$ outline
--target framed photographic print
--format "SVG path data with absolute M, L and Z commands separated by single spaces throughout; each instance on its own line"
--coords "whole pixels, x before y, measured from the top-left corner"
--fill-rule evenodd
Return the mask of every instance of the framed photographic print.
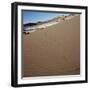
M 11 78 L 11 85 L 15 87 L 26 86 L 50 85 L 60 84 L 81 83 L 86 83 L 87 81 L 87 6 L 77 6 L 61 5 L 51 4 L 31 3 L 19 2 L 15 2 L 10 6 L 12 6 L 11 10 L 12 14 L 12 32 L 11 42 L 12 44 L 12 49 Z

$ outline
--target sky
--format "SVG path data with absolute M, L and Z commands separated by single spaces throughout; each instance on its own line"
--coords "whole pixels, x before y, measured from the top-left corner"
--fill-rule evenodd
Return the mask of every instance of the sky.
M 27 10 L 29 11 L 25 10 L 23 11 L 22 12 L 23 20 L 23 24 L 29 23 L 32 22 L 30 23 L 35 23 L 39 21 L 45 21 L 50 20 L 56 17 L 64 15 L 69 15 L 69 13 L 57 13 L 53 12 L 55 13 L 51 12 L 43 12 L 35 11 L 31 11 Z

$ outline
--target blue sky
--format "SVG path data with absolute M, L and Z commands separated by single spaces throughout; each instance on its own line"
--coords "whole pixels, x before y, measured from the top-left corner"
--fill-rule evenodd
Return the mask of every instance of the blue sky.
M 54 18 L 58 16 L 67 15 L 69 14 L 63 13 L 55 13 L 49 12 L 51 13 L 47 12 L 43 12 L 29 11 L 24 11 L 26 10 L 22 11 L 23 17 L 23 24 L 29 23 L 32 22 L 32 23 L 40 21 L 46 21 Z

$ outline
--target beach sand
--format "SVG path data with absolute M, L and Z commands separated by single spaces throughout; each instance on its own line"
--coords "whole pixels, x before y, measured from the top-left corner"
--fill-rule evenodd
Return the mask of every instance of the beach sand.
M 65 75 L 75 75 L 80 74 L 80 16 L 79 14 L 68 20 L 64 21 L 52 26 L 46 28 L 42 30 L 38 30 L 27 35 L 23 34 L 22 45 L 22 56 L 23 60 L 22 65 L 22 76 L 25 77 L 45 76 Z

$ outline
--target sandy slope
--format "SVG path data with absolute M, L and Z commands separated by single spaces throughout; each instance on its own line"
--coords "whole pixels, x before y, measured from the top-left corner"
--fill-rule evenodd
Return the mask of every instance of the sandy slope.
M 79 15 L 74 17 L 73 18 L 62 22 L 56 25 L 54 25 L 45 29 L 36 31 L 31 33 L 27 35 L 23 34 L 23 67 L 23 75 L 24 77 L 37 76 L 61 75 L 79 74 L 80 74 L 80 22 L 79 22 L 80 17 Z

